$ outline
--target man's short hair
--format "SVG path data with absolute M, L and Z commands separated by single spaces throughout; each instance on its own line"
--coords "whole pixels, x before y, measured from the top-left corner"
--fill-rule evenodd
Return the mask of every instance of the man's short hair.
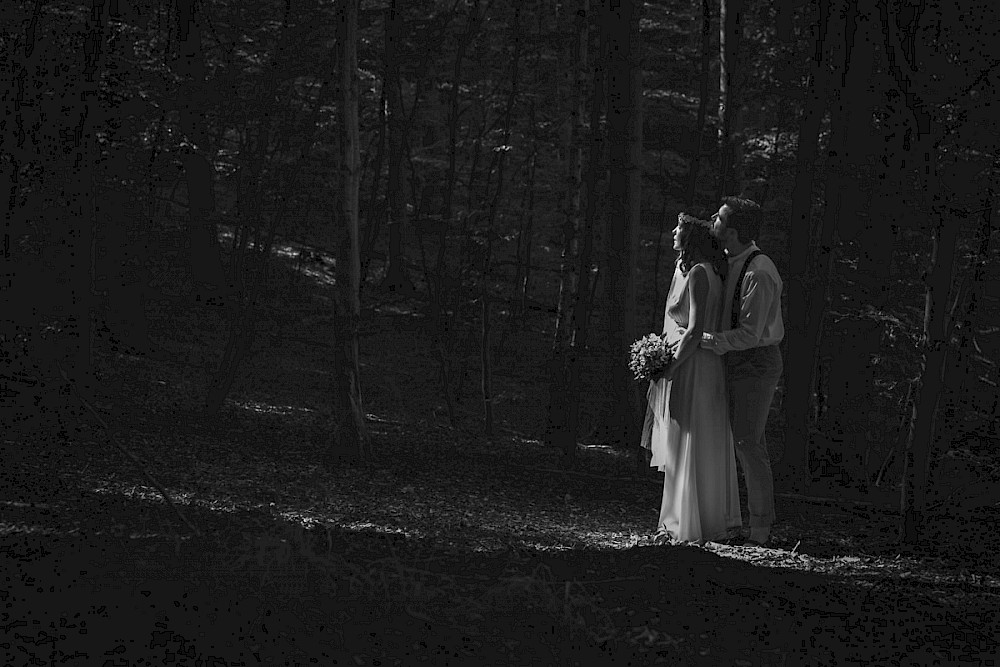
M 741 242 L 746 243 L 757 241 L 760 235 L 763 219 L 762 210 L 759 204 L 749 199 L 732 196 L 723 198 L 722 204 L 729 208 L 730 212 L 725 221 L 726 227 L 737 230 Z

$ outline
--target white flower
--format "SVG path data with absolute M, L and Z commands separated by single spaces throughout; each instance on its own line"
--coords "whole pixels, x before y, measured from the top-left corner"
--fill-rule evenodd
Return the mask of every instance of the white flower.
M 673 361 L 675 344 L 668 345 L 660 335 L 651 333 L 632 343 L 629 366 L 636 380 L 647 381 L 654 375 L 665 371 Z

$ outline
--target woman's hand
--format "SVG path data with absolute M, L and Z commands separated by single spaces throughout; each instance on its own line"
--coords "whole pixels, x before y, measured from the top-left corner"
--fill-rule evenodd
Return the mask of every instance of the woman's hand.
M 676 352 L 679 346 L 678 342 L 675 342 L 667 346 L 673 356 L 675 357 L 671 364 L 665 369 L 653 374 L 650 378 L 652 382 L 656 382 L 660 380 L 670 380 L 673 375 L 674 368 L 676 365 Z

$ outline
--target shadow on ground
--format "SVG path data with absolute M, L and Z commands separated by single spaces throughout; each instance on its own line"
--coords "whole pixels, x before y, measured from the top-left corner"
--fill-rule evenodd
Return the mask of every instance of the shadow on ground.
M 449 548 L 436 537 L 422 538 L 318 525 L 308 530 L 267 510 L 222 512 L 191 505 L 184 508 L 204 536 L 179 540 L 170 535 L 181 526 L 158 501 L 89 492 L 64 481 L 58 499 L 3 503 L 0 545 L 7 565 L 3 588 L 6 664 L 79 664 L 122 665 L 171 663 L 182 665 L 331 664 L 603 664 L 780 665 L 801 664 L 983 664 L 996 655 L 997 615 L 943 604 L 890 577 L 822 574 L 768 564 L 766 550 L 709 545 L 705 548 L 638 545 L 627 548 L 532 549 L 522 545 L 494 551 Z M 490 528 L 465 526 L 474 542 L 512 542 L 509 535 L 484 535 Z

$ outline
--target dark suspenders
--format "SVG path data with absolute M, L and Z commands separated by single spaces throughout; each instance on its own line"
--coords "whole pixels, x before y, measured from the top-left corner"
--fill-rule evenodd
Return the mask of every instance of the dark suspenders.
M 753 259 L 758 255 L 762 254 L 762 251 L 758 249 L 750 253 L 743 265 L 737 282 L 735 288 L 731 310 L 731 329 L 735 329 L 738 327 L 740 310 L 742 284 L 748 267 Z

